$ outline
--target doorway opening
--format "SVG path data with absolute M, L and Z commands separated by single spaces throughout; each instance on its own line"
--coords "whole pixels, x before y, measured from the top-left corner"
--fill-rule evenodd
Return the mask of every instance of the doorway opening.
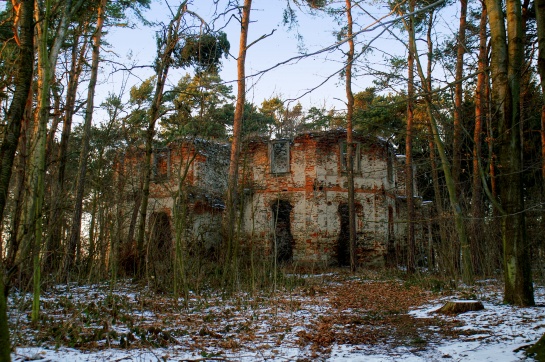
M 340 230 L 338 239 L 337 244 L 337 261 L 339 266 L 350 266 L 350 251 L 349 244 L 350 240 L 349 223 L 349 211 L 348 204 L 342 203 L 338 205 L 338 210 L 340 222 Z
M 273 250 L 276 256 L 277 262 L 282 263 L 291 261 L 293 257 L 293 244 L 294 240 L 291 231 L 291 226 L 290 215 L 293 207 L 287 200 L 277 200 L 271 205 L 274 219 L 274 241 Z

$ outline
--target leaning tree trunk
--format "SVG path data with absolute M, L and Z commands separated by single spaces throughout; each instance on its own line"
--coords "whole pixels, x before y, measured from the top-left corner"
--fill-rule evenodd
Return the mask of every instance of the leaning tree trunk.
M 443 141 L 440 136 L 438 126 L 433 111 L 434 107 L 431 99 L 432 89 L 428 87 L 427 77 L 424 73 L 418 54 L 413 48 L 409 46 L 409 52 L 413 54 L 419 76 L 422 82 L 425 95 L 424 99 L 426 103 L 426 111 L 432 128 L 432 132 L 436 147 L 441 160 L 444 175 L 449 197 L 451 207 L 454 217 L 455 228 L 457 233 L 461 248 L 462 272 L 462 279 L 467 284 L 472 284 L 474 281 L 469 244 L 464 219 L 457 195 L 456 188 L 452 175 L 450 163 L 447 156 Z M 411 27 L 410 25 L 406 25 L 408 32 Z
M 186 10 L 186 0 L 178 8 L 177 12 L 173 19 L 170 21 L 163 49 L 158 49 L 156 72 L 157 79 L 154 96 L 149 113 L 149 124 L 146 132 L 145 145 L 144 173 L 143 176 L 142 199 L 140 207 L 140 222 L 138 226 L 137 243 L 137 273 L 140 277 L 144 275 L 145 258 L 145 251 L 144 244 L 147 213 L 149 198 L 151 175 L 151 167 L 153 140 L 155 132 L 155 125 L 160 116 L 160 112 L 163 96 L 163 92 L 165 84 L 172 61 L 172 55 L 179 40 L 179 29 L 183 15 Z
M 31 86 L 34 66 L 34 47 L 33 43 L 34 25 L 33 18 L 34 0 L 21 0 L 19 14 L 19 38 L 19 49 L 18 64 L 15 76 L 15 88 L 6 119 L 7 127 L 0 149 L 0 160 L 1 164 L 0 177 L 0 223 L 3 223 L 3 217 L 15 154 L 21 129 L 21 123 Z M 4 272 L 4 265 L 0 261 L 0 361 L 11 361 L 11 350 L 7 310 L 7 305 Z
M 438 217 L 436 218 L 439 229 L 440 242 L 444 245 L 448 244 L 446 225 L 444 220 L 445 215 L 443 205 L 443 197 L 441 191 L 439 177 L 439 167 L 437 162 L 435 142 L 433 138 L 433 133 L 430 119 L 427 124 L 429 135 L 428 137 L 429 153 L 433 190 L 434 190 L 435 209 Z M 432 35 L 434 15 L 433 9 L 429 14 L 427 34 L 427 47 L 428 45 L 427 60 L 426 81 L 428 89 L 432 89 L 432 70 L 434 59 L 433 44 Z M 428 265 L 431 270 L 435 268 L 433 255 L 431 255 Z M 433 245 L 429 246 L 433 251 Z M 450 270 L 454 270 L 454 268 L 449 268 Z

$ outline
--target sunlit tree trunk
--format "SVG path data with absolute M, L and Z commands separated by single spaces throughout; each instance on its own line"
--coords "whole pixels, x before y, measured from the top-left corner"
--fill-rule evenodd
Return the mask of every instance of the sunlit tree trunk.
M 241 25 L 239 43 L 239 54 L 237 60 L 237 98 L 235 108 L 231 149 L 226 203 L 225 227 L 227 232 L 226 239 L 226 272 L 231 271 L 232 282 L 236 279 L 236 274 L 238 246 L 238 240 L 235 240 L 236 211 L 238 187 L 238 178 L 240 154 L 241 142 L 241 136 L 246 89 L 245 88 L 245 65 L 247 48 L 248 30 L 249 29 L 252 0 L 245 0 L 242 9 Z M 225 279 L 227 282 L 227 273 Z
M 354 100 L 352 89 L 352 65 L 354 58 L 354 43 L 352 30 L 353 26 L 352 11 L 352 5 L 351 0 L 346 0 L 347 32 L 347 36 L 349 48 L 347 55 L 345 70 L 345 82 L 347 101 L 347 111 L 346 115 L 347 129 L 347 156 L 346 160 L 348 188 L 349 233 L 350 263 L 351 272 L 356 272 L 356 223 L 355 207 L 354 186 L 354 154 L 353 131 L 353 122 Z
M 478 272 L 482 270 L 483 254 L 483 237 L 482 226 L 484 222 L 483 215 L 482 191 L 481 168 L 480 164 L 483 121 L 486 113 L 485 82 L 485 66 L 488 62 L 486 25 L 487 15 L 486 7 L 483 1 L 480 23 L 479 40 L 478 72 L 475 93 L 475 125 L 473 137 L 472 184 L 471 211 L 472 218 L 471 225 L 470 244 L 474 270 Z

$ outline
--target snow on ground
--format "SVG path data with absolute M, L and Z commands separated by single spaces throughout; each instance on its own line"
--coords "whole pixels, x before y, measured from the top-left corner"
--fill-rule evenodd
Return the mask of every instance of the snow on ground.
M 545 331 L 545 287 L 535 288 L 536 307 L 518 308 L 502 304 L 501 286 L 486 280 L 474 287 L 447 293 L 433 293 L 398 280 L 375 280 L 329 274 L 312 277 L 305 276 L 303 285 L 288 290 L 250 295 L 242 293 L 228 298 L 211 292 L 191 295 L 187 302 L 156 294 L 141 286 L 125 281 L 115 285 L 99 284 L 89 286 L 59 285 L 42 294 L 42 320 L 36 328 L 29 323 L 30 295 L 15 293 L 10 297 L 10 320 L 15 351 L 11 354 L 14 361 L 205 361 L 222 360 L 245 361 L 372 361 L 519 361 L 527 358 L 522 348 L 537 341 Z M 485 310 L 449 316 L 434 313 L 445 301 L 458 298 L 469 299 L 474 297 L 484 302 Z

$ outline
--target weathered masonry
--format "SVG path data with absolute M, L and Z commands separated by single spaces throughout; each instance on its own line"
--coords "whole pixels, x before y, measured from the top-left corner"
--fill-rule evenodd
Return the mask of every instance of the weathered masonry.
M 165 147 L 154 149 L 152 155 L 152 170 L 148 210 L 148 234 L 152 245 L 172 245 L 175 230 L 183 230 L 183 237 L 199 252 L 209 250 L 220 244 L 222 212 L 224 208 L 223 199 L 227 186 L 230 145 L 198 139 L 174 141 Z M 133 204 L 132 216 L 127 229 L 127 239 L 134 239 L 134 229 L 137 220 L 139 203 L 139 190 L 142 177 L 142 165 L 144 158 L 144 151 L 138 147 L 126 151 L 117 173 L 122 182 L 127 201 L 127 212 Z M 167 250 L 158 250 L 159 254 Z
M 348 194 L 346 166 L 346 132 L 342 130 L 299 134 L 292 139 L 267 140 L 255 139 L 248 141 L 243 152 L 245 168 L 244 174 L 245 198 L 243 227 L 247 238 L 261 244 L 268 254 L 275 256 L 279 262 L 290 261 L 297 263 L 319 263 L 325 265 L 345 265 L 349 263 L 348 210 Z M 388 250 L 393 251 L 395 240 L 404 238 L 406 224 L 397 222 L 400 214 L 398 196 L 404 192 L 404 185 L 398 185 L 400 167 L 392 147 L 387 141 L 374 137 L 355 135 L 354 173 L 357 240 L 357 262 L 368 265 L 383 266 Z

